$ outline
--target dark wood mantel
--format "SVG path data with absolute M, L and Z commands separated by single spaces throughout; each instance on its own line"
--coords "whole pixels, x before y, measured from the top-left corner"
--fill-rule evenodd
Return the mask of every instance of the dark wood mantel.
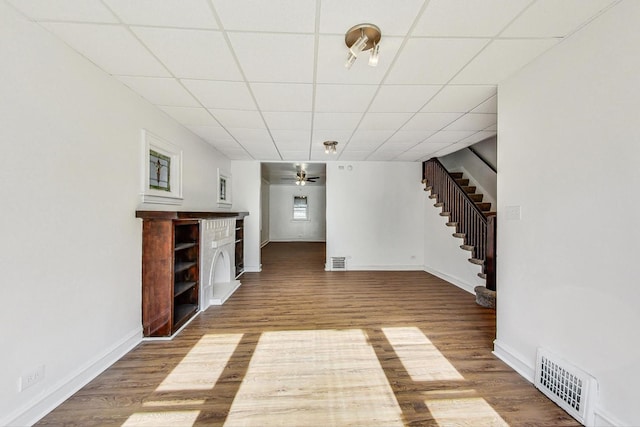
M 244 219 L 244 217 L 249 215 L 249 212 L 232 212 L 224 211 L 220 212 L 200 211 L 159 211 L 137 210 L 136 213 L 136 218 L 139 218 L 147 220 L 168 220 L 191 219 L 202 219 L 225 218 L 233 217 L 239 219 Z

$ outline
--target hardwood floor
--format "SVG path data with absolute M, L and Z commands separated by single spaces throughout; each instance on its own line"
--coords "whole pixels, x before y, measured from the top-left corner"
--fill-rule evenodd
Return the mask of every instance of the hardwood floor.
M 425 272 L 324 272 L 324 243 L 272 243 L 263 248 L 263 272 L 243 274 L 241 288 L 221 307 L 210 307 L 171 341 L 144 342 L 40 421 L 39 425 L 99 426 L 168 425 L 323 426 L 335 425 L 484 426 L 575 426 L 580 425 L 491 353 L 495 330 L 495 311 L 476 305 L 473 296 Z

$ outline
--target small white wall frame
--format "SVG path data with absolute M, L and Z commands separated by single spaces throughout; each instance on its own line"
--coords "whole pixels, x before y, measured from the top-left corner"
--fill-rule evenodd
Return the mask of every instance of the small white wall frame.
M 218 207 L 222 207 L 227 208 L 231 207 L 232 203 L 231 196 L 232 195 L 231 182 L 232 182 L 230 174 L 223 171 L 218 168 L 217 171 L 217 201 Z
M 143 203 L 167 204 L 178 205 L 182 204 L 182 150 L 145 129 L 142 129 L 142 137 L 141 194 Z M 150 165 L 153 160 L 154 166 Z

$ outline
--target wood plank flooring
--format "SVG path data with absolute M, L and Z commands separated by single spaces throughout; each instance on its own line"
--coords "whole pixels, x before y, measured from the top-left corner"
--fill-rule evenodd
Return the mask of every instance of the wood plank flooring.
M 425 272 L 324 272 L 324 243 L 271 243 L 263 248 L 263 273 L 244 273 L 240 289 L 221 307 L 210 307 L 170 342 L 144 342 L 40 421 L 37 425 L 98 426 L 205 426 L 332 426 L 486 426 L 575 426 L 580 425 L 491 353 L 495 330 L 495 311 L 475 305 L 473 296 Z

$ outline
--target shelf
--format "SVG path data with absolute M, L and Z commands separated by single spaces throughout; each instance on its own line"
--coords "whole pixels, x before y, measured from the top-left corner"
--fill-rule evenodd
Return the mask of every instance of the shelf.
M 174 269 L 174 273 L 177 273 L 188 269 L 193 266 L 197 264 L 195 261 L 193 262 L 179 262 L 175 263 Z
M 197 245 L 199 243 L 195 242 L 187 242 L 185 243 L 177 243 L 175 246 L 174 251 L 177 251 L 193 247 Z
M 176 328 L 187 320 L 193 314 L 197 311 L 197 304 L 182 304 L 175 306 L 174 311 L 173 324 L 174 328 Z
M 194 281 L 189 281 L 187 282 L 176 282 L 174 286 L 174 298 L 191 289 L 198 283 Z

